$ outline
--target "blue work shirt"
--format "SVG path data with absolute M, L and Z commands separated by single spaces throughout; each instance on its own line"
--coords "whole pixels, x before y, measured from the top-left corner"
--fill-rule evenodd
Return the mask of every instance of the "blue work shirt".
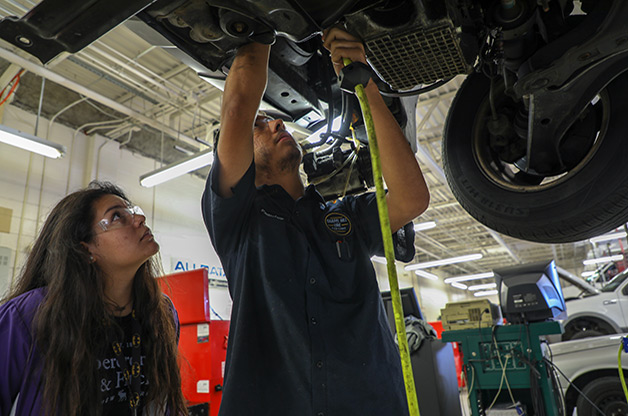
M 225 270 L 233 303 L 220 416 L 402 416 L 408 413 L 399 354 L 388 324 L 370 256 L 383 254 L 382 240 L 375 194 L 348 196 L 339 201 L 326 203 L 313 186 L 307 188 L 303 197 L 296 201 L 279 185 L 255 187 L 255 168 L 253 163 L 234 189 L 231 197 L 223 198 L 218 195 L 218 158 L 215 159 L 202 200 L 202 211 L 210 237 Z M 408 261 L 414 256 L 413 233 L 410 227 L 405 227 L 407 246 L 403 260 Z

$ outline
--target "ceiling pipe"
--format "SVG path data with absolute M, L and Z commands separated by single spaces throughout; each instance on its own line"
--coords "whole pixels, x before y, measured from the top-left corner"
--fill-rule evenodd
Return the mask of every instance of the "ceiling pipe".
M 99 46 L 92 45 L 88 48 L 86 50 L 92 51 L 101 55 L 106 59 L 110 60 L 121 67 L 156 87 L 165 91 L 166 93 L 185 97 L 189 94 L 185 90 L 177 86 L 172 82 L 164 78 L 143 66 L 132 59 L 127 57 L 103 42 L 98 41 L 94 42 Z M 113 56 L 114 53 L 127 61 L 126 63 L 123 60 Z M 98 46 L 105 48 L 111 52 L 107 52 L 99 48 Z
M 180 64 L 180 65 L 172 69 L 161 75 L 161 77 L 168 80 L 178 75 L 182 72 L 190 68 L 188 66 L 184 64 Z M 134 95 L 130 93 L 126 93 L 120 97 L 119 101 L 123 103 L 133 99 Z
M 73 135 L 70 147 L 69 158 L 69 163 L 67 178 L 66 183 L 65 194 L 67 195 L 69 191 L 73 163 L 72 162 L 72 158 L 75 142 L 78 134 L 84 129 L 88 127 L 105 126 L 112 127 L 116 126 L 108 126 L 125 122 L 125 120 L 108 120 L 110 121 L 93 122 L 84 124 L 75 129 Z M 91 143 L 94 141 L 90 141 L 87 143 Z M 91 171 L 89 174 L 91 175 Z
M 112 99 L 94 91 L 46 68 L 41 65 L 24 58 L 8 50 L 0 48 L 0 58 L 20 66 L 33 73 L 49 80 L 87 97 L 116 111 L 136 119 L 142 123 L 161 131 L 176 139 L 178 139 L 198 148 L 198 143 L 192 138 L 138 112 Z
M 160 90 L 155 89 L 133 76 L 129 72 L 125 73 L 123 69 L 119 69 L 118 64 L 113 64 L 90 54 L 84 50 L 72 56 L 71 60 L 78 65 L 84 67 L 92 72 L 96 71 L 105 73 L 118 82 L 124 85 L 129 85 L 131 89 L 137 90 L 138 94 L 144 94 L 153 105 L 159 102 L 168 102 L 172 101 L 176 103 L 178 98 L 184 102 L 184 98 L 177 95 L 174 97 L 170 94 L 165 93 Z M 128 92 L 134 92 L 131 90 Z

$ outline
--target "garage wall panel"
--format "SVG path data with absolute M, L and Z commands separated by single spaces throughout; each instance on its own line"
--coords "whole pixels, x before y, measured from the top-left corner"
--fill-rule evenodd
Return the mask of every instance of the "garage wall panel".
M 43 157 L 33 154 L 25 205 L 24 200 L 30 153 L 4 144 L 0 144 L 0 206 L 13 210 L 11 221 L 11 233 L 0 233 L 0 246 L 10 249 L 8 278 L 4 277 L 0 283 L 0 288 L 7 286 L 9 282 L 19 271 L 26 258 L 26 251 L 35 239 L 39 212 L 39 227 L 56 203 L 66 195 L 67 183 L 71 192 L 82 187 L 92 179 L 109 180 L 120 186 L 132 200 L 143 208 L 149 217 L 148 221 L 161 247 L 161 254 L 165 273 L 173 272 L 176 265 L 172 259 L 186 259 L 189 265 L 221 267 L 208 237 L 201 217 L 200 198 L 205 185 L 202 179 L 189 174 L 154 188 L 144 188 L 139 185 L 139 176 L 157 168 L 159 164 L 152 160 L 120 148 L 118 143 L 111 142 L 99 135 L 86 136 L 78 133 L 72 149 L 74 130 L 59 124 L 54 124 L 51 130 L 53 140 L 68 147 L 66 156 L 56 160 L 47 159 L 44 173 Z M 33 134 L 36 117 L 20 109 L 8 106 L 2 124 Z M 228 293 L 224 290 L 215 289 L 216 304 L 229 304 Z M 49 120 L 41 119 L 39 129 L 45 133 Z M 97 150 L 104 143 L 99 155 Z

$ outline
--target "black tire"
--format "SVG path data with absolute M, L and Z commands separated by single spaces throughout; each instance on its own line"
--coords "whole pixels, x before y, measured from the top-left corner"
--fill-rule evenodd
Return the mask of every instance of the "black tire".
M 582 390 L 585 395 L 607 416 L 611 416 L 628 415 L 628 404 L 622 388 L 619 376 L 614 377 L 603 377 L 589 382 Z M 578 416 L 600 416 L 599 411 L 592 406 L 582 395 L 579 395 L 576 404 L 577 412 Z
M 577 319 L 566 324 L 564 333 L 562 337 L 562 341 L 574 340 L 612 334 L 616 333 L 615 329 L 608 323 L 597 318 L 584 316 Z
M 484 75 L 476 73 L 468 76 L 455 97 L 447 118 L 443 141 L 443 165 L 452 192 L 463 208 L 479 221 L 492 229 L 517 238 L 544 243 L 562 243 L 583 240 L 606 232 L 628 221 L 628 117 L 625 110 L 628 103 L 628 71 L 616 77 L 600 94 L 601 99 L 587 112 L 593 119 L 585 118 L 581 128 L 572 128 L 570 139 L 585 130 L 589 138 L 583 154 L 576 145 L 576 160 L 571 162 L 573 167 L 560 178 L 548 184 L 527 183 L 529 175 L 515 176 L 509 185 L 507 176 L 503 181 L 499 176 L 504 174 L 503 166 L 490 146 L 486 122 L 490 109 L 488 97 L 490 82 Z M 510 99 L 504 94 L 494 95 L 497 108 L 503 108 Z M 591 130 L 600 131 L 600 135 L 588 134 Z M 509 105 L 520 105 L 511 100 Z M 574 152 L 574 146 L 568 150 Z
M 569 339 L 574 340 L 596 337 L 601 336 L 606 334 L 604 333 L 599 331 L 593 330 L 589 330 L 585 331 L 581 331 L 574 333 L 572 337 Z

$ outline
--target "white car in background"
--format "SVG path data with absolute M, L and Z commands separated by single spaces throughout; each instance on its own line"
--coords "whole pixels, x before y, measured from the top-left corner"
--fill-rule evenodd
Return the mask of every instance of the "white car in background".
M 565 329 L 562 339 L 564 341 L 625 332 L 628 331 L 628 270 L 621 272 L 599 290 L 574 275 L 559 268 L 559 273 L 566 303 L 568 318 L 562 322 Z
M 558 376 L 565 400 L 566 415 L 572 416 L 574 409 L 577 409 L 577 416 L 599 416 L 600 412 L 577 390 L 579 390 L 605 415 L 628 415 L 628 404 L 622 389 L 618 371 L 617 354 L 622 336 L 617 334 L 584 339 L 567 342 L 562 342 L 550 345 L 553 367 L 558 368 L 563 375 Z M 628 377 L 628 359 L 627 354 L 623 354 L 622 365 L 625 377 Z

